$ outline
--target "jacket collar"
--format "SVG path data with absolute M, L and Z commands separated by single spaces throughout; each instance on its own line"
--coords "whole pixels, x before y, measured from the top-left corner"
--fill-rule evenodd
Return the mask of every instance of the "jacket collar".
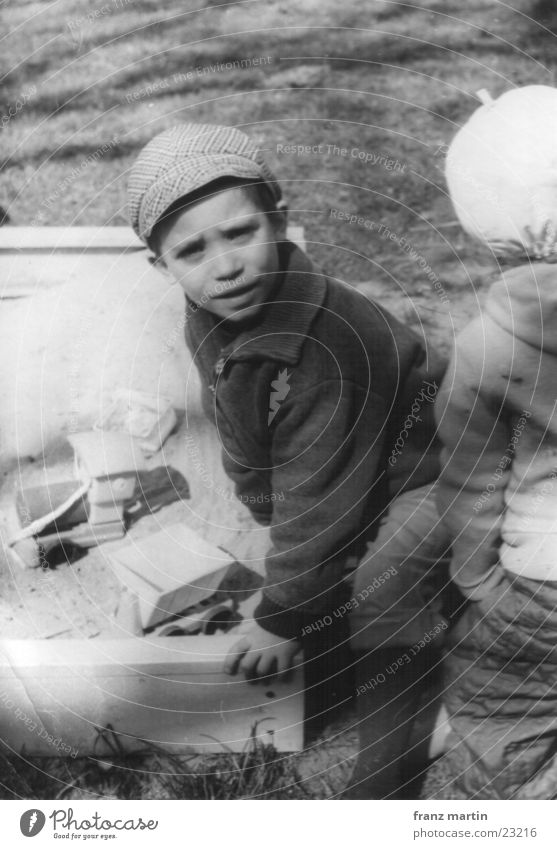
M 283 246 L 283 269 L 282 278 L 273 301 L 265 311 L 260 322 L 244 331 L 223 347 L 221 354 L 227 358 L 239 361 L 265 358 L 293 364 L 298 362 L 304 342 L 317 311 L 324 301 L 326 292 L 326 281 L 323 275 L 315 269 L 308 257 L 294 243 L 286 242 Z M 199 341 L 219 336 L 218 323 L 212 315 L 203 309 L 189 310 L 187 320 L 192 337 Z

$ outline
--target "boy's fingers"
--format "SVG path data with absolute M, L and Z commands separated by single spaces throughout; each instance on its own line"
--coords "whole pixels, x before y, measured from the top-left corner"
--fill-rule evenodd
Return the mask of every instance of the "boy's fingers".
M 239 666 L 239 671 L 243 673 L 248 677 L 255 677 L 257 665 L 260 657 L 260 653 L 256 651 L 250 650 L 245 652 Z
M 299 650 L 299 646 L 295 646 L 289 651 L 284 653 L 280 659 L 279 669 L 279 673 L 281 680 L 285 681 L 289 679 L 292 675 L 294 658 Z
M 286 680 L 289 676 L 291 669 L 291 665 L 292 659 L 290 655 L 285 653 L 278 657 L 277 666 L 277 673 L 280 680 Z
M 233 645 L 225 659 L 224 666 L 224 672 L 227 674 L 232 675 L 236 674 L 237 668 L 244 655 L 248 652 L 250 645 L 249 641 L 247 639 L 243 638 Z
M 263 653 L 260 658 L 257 667 L 257 673 L 259 678 L 266 678 L 271 679 L 274 675 L 277 668 L 277 659 L 273 653 Z

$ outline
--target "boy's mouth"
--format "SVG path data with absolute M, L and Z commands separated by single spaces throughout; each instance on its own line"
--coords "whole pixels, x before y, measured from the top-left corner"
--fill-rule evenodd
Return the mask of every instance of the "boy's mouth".
M 223 286 L 222 291 L 217 291 L 212 297 L 212 299 L 219 299 L 217 300 L 232 298 L 246 294 L 255 288 L 256 284 L 257 283 L 252 282 L 248 283 L 243 283 L 235 285 Z

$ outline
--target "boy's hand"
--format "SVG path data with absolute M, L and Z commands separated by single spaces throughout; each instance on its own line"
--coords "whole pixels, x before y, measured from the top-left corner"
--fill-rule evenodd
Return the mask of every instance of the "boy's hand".
M 254 624 L 250 631 L 241 638 L 231 649 L 225 661 L 224 671 L 231 675 L 242 672 L 248 677 L 265 677 L 273 675 L 284 676 L 291 666 L 293 658 L 301 648 L 300 642 L 296 640 L 284 640 Z

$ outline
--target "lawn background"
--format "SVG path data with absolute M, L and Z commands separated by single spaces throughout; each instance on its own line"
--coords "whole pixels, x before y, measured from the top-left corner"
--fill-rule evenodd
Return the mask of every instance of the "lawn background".
M 128 0 L 4 3 L 4 25 L 9 31 L 1 41 L 2 85 L 0 113 L 5 116 L 25 91 L 36 85 L 36 92 L 3 130 L 0 202 L 16 225 L 126 225 L 126 174 L 139 148 L 157 132 L 181 120 L 228 123 L 246 130 L 259 142 L 281 179 L 293 222 L 304 224 L 312 255 L 332 273 L 351 281 L 369 281 L 408 297 L 426 295 L 430 308 L 448 312 L 416 263 L 394 242 L 377 232 L 330 217 L 332 207 L 382 224 L 412 244 L 450 291 L 456 321 L 459 296 L 478 275 L 478 257 L 461 236 L 444 189 L 442 146 L 478 104 L 474 92 L 485 87 L 494 96 L 515 86 L 533 83 L 553 84 L 557 59 L 554 33 L 557 13 L 551 0 L 514 0 L 509 4 L 490 0 L 410 2 L 339 0 L 244 0 L 235 3 Z M 346 148 L 348 154 L 285 155 L 277 146 L 286 144 Z M 352 149 L 398 162 L 393 170 L 351 156 Z M 226 62 L 245 64 L 226 71 Z M 480 266 L 489 268 L 489 257 L 481 257 Z
M 428 336 L 448 346 L 453 333 L 474 311 L 497 267 L 488 254 L 473 246 L 460 232 L 445 191 L 443 147 L 478 104 L 475 92 L 487 88 L 493 97 L 517 85 L 555 83 L 557 11 L 552 0 L 492 0 L 403 2 L 348 0 L 245 0 L 233 3 L 131 0 L 0 3 L 2 21 L 0 118 L 2 127 L 0 201 L 12 225 L 126 225 L 126 177 L 136 153 L 155 133 L 181 120 L 237 125 L 258 141 L 282 182 L 293 222 L 304 225 L 310 254 L 332 274 L 363 286 L 411 324 L 423 326 Z M 112 770 L 93 764 L 48 764 L 41 767 L 6 763 L 5 797 L 78 797 L 170 798 L 271 795 L 275 798 L 327 798 L 340 790 L 350 768 L 343 729 L 335 728 L 306 758 L 271 764 L 241 760 L 193 778 L 152 752 L 148 760 L 122 761 L 116 751 Z M 339 220 L 330 214 L 333 208 L 376 223 L 375 229 Z M 281 145 L 322 146 L 326 153 L 281 153 Z M 402 235 L 416 251 L 414 259 L 397 244 Z M 355 149 L 377 160 L 361 161 Z M 397 236 L 391 241 L 379 224 Z M 431 286 L 433 274 L 442 288 Z

